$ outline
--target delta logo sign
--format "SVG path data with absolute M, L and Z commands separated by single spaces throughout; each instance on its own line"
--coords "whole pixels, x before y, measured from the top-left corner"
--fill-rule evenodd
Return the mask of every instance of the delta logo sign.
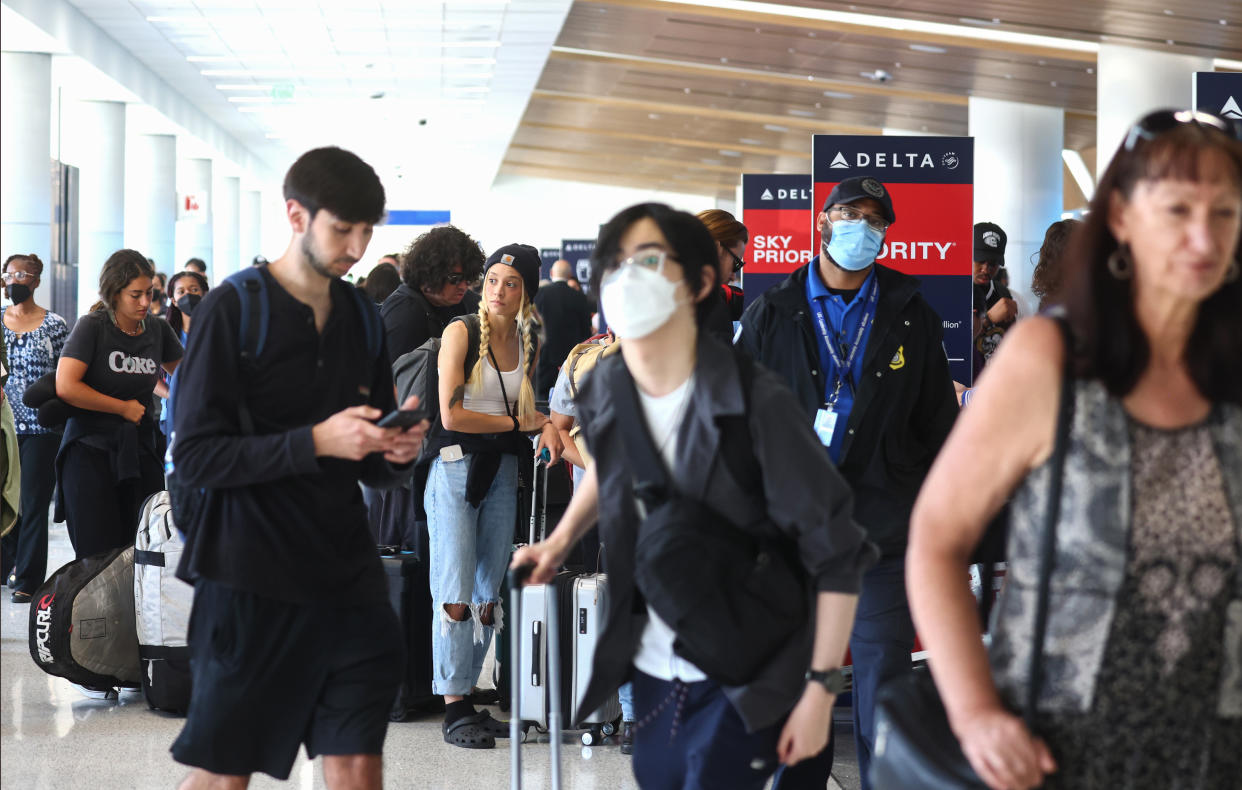
M 792 175 L 780 174 L 743 174 L 742 179 L 742 222 L 747 228 L 749 239 L 743 258 L 746 262 L 742 277 L 746 305 L 750 304 L 763 292 L 787 278 L 792 272 L 810 262 L 814 254 L 812 238 L 807 226 L 807 216 L 812 210 L 812 182 L 809 174 Z
M 820 238 L 815 219 L 834 186 L 848 178 L 867 175 L 879 182 L 892 200 L 896 221 L 889 229 L 877 262 L 920 279 L 922 294 L 943 321 L 945 346 L 954 379 L 969 385 L 972 318 L 973 198 L 973 137 L 952 137 L 814 135 L 812 145 L 813 211 L 803 215 L 814 252 L 819 250 Z

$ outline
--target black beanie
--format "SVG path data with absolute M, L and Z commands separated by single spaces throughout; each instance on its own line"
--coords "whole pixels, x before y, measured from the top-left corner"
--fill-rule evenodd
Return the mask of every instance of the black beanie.
M 484 276 L 493 265 L 500 264 L 506 264 L 517 270 L 523 279 L 527 299 L 533 304 L 534 298 L 539 286 L 541 263 L 541 258 L 537 249 L 529 245 L 513 243 L 502 247 L 494 251 L 486 260 L 484 270 Z

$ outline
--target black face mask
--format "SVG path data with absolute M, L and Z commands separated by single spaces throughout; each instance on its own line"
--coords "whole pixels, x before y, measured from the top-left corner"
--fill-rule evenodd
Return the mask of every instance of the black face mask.
M 189 316 L 201 301 L 202 297 L 199 294 L 187 293 L 175 302 L 177 307 L 183 314 Z
M 14 305 L 20 304 L 28 300 L 32 295 L 32 289 L 27 285 L 16 283 L 5 286 L 6 295 Z

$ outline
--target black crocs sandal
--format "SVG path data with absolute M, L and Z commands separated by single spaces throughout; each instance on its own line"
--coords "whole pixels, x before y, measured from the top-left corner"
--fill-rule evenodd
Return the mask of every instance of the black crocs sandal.
M 500 698 L 499 692 L 495 689 L 474 689 L 470 694 L 466 695 L 465 700 L 476 706 L 497 704 Z
M 490 734 L 479 723 L 477 715 L 460 718 L 452 724 L 445 723 L 442 727 L 444 741 L 451 745 L 469 749 L 490 749 L 495 748 L 495 738 Z
M 486 732 L 496 738 L 506 738 L 510 737 L 510 723 L 507 721 L 502 722 L 491 716 L 490 712 L 486 711 L 480 711 L 477 715 L 469 718 L 473 719 L 477 719 L 477 724 Z

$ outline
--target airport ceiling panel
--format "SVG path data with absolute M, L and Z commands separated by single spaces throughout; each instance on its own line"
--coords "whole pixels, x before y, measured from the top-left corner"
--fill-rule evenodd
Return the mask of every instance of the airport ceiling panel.
M 1183 2 L 1170 10 L 1155 2 L 1082 2 L 1078 0 L 895 0 L 867 5 L 803 0 L 784 3 L 737 0 L 575 0 L 501 171 L 535 174 L 543 161 L 549 177 L 568 178 L 569 162 L 597 154 L 591 172 L 607 172 L 636 181 L 650 171 L 653 189 L 680 176 L 702 184 L 707 166 L 730 197 L 741 172 L 765 172 L 763 159 L 726 156 L 718 166 L 719 150 L 765 151 L 778 172 L 809 170 L 809 132 L 878 134 L 882 131 L 966 135 L 970 96 L 1066 108 L 1065 145 L 1094 161 L 1097 51 L 1101 41 L 1221 58 L 1242 57 L 1242 20 L 1236 0 Z M 617 149 L 645 158 L 629 168 L 616 160 Z M 688 163 L 679 175 L 675 160 L 684 154 Z M 538 146 L 541 137 L 551 137 L 553 145 Z
M 447 173 L 449 163 L 458 163 L 454 183 L 490 184 L 572 0 L 127 0 L 69 0 L 85 14 L 224 125 L 249 142 L 284 144 L 286 160 L 272 164 L 282 170 L 291 154 L 316 145 L 335 144 L 354 149 L 375 166 L 387 184 L 401 192 L 402 171 L 423 173 L 422 184 Z

